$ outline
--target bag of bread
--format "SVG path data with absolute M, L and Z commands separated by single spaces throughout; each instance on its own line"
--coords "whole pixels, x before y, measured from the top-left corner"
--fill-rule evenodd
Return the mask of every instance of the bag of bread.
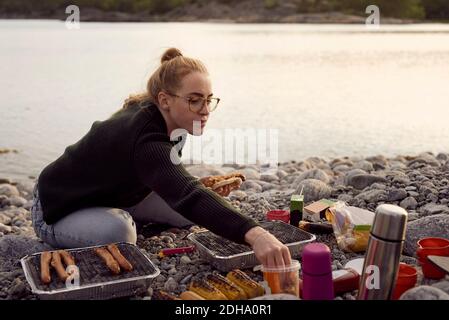
M 326 219 L 332 223 L 334 232 L 339 248 L 347 252 L 362 252 L 366 250 L 368 243 L 371 228 L 374 218 L 374 212 L 351 206 L 347 206 L 344 202 L 338 201 L 335 205 L 326 211 Z

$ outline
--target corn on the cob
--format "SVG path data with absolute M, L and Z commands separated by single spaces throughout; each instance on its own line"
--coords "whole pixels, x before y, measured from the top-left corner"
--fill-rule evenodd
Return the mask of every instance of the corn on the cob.
M 249 299 L 259 296 L 264 295 L 264 288 L 259 284 L 250 278 L 247 274 L 240 270 L 236 269 L 231 271 L 227 274 L 227 278 L 244 291 Z
M 202 279 L 195 279 L 190 283 L 189 290 L 194 292 L 198 294 L 207 300 L 228 300 L 226 296 L 219 290 L 206 281 L 204 278 L 200 278 Z

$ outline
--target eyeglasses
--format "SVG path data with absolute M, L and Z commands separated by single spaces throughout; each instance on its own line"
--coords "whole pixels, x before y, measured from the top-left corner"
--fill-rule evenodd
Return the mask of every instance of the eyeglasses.
M 195 97 L 184 97 L 174 94 L 168 92 L 166 93 L 174 97 L 181 98 L 189 102 L 189 110 L 193 112 L 198 113 L 202 110 L 206 102 L 207 109 L 210 112 L 214 111 L 217 107 L 219 102 L 220 102 L 220 98 L 212 97 L 208 97 L 206 98 L 197 96 Z

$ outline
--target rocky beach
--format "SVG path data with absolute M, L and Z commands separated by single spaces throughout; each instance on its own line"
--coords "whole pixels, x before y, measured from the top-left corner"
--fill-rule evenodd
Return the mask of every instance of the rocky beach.
M 384 203 L 395 204 L 407 210 L 409 214 L 405 244 L 401 260 L 416 267 L 418 271 L 418 283 L 416 287 L 406 292 L 400 299 L 449 299 L 449 277 L 438 280 L 425 279 L 415 256 L 417 240 L 424 237 L 449 237 L 449 153 L 423 153 L 418 155 L 387 158 L 383 156 L 359 157 L 345 157 L 333 159 L 324 159 L 315 157 L 302 160 L 280 163 L 277 169 L 268 173 L 261 167 L 254 165 L 226 165 L 222 166 L 194 165 L 187 166 L 190 173 L 198 177 L 240 171 L 247 177 L 239 190 L 233 191 L 226 199 L 243 213 L 260 221 L 265 220 L 265 212 L 275 209 L 288 209 L 291 195 L 299 192 L 303 186 L 306 204 L 324 198 L 343 201 L 350 205 L 374 211 L 378 205 Z M 0 178 L 0 299 L 38 299 L 31 292 L 20 265 L 20 258 L 28 254 L 51 249 L 37 238 L 33 230 L 30 211 L 34 181 L 18 182 Z M 138 245 L 160 269 L 161 273 L 148 290 L 130 299 L 151 299 L 153 292 L 163 290 L 176 294 L 185 290 L 192 277 L 215 271 L 211 266 L 200 258 L 197 252 L 160 258 L 158 252 L 163 248 L 192 245 L 186 237 L 197 225 L 188 230 L 151 225 L 139 226 Z M 347 261 L 364 255 L 340 251 L 333 235 L 317 235 L 317 241 L 325 243 L 331 248 L 334 270 L 342 269 Z M 355 300 L 357 292 L 353 291 L 335 298 L 339 300 Z M 262 281 L 261 273 L 245 270 L 253 279 Z

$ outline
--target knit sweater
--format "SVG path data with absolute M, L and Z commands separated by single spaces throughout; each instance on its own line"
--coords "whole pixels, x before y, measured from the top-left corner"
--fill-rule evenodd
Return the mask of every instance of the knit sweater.
M 187 172 L 182 163 L 175 164 L 171 161 L 170 154 L 177 142 L 171 141 L 168 135 L 165 121 L 157 106 L 151 103 L 135 104 L 120 110 L 104 121 L 95 121 L 89 131 L 77 142 L 67 147 L 62 155 L 43 169 L 38 178 L 38 189 L 45 223 L 51 224 L 79 209 L 96 206 L 121 208 L 133 206 L 145 198 L 150 192 L 155 191 L 173 209 L 195 224 L 202 226 L 217 234 L 237 243 L 245 243 L 244 237 L 247 231 L 253 227 L 259 225 L 256 221 L 242 214 L 220 196 L 206 188 L 194 177 Z

